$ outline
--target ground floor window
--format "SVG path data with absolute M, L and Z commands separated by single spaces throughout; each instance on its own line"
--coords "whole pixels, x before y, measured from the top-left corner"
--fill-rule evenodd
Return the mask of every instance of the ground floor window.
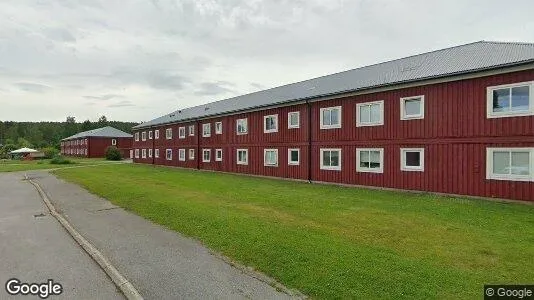
M 248 149 L 237 149 L 237 164 L 244 165 L 248 165 Z
M 534 148 L 487 148 L 487 179 L 519 181 L 534 181 Z
M 146 158 L 146 149 L 142 149 L 142 158 Z
M 153 150 L 152 149 L 148 149 L 148 157 L 151 158 L 152 158 Z
M 341 149 L 320 149 L 320 168 L 324 170 L 341 170 Z
M 357 172 L 364 172 L 383 173 L 383 148 L 361 148 L 356 150 L 356 161 L 357 163 L 356 168 Z
M 135 149 L 135 158 L 139 158 L 139 149 Z
M 154 154 L 155 158 L 159 158 L 160 157 L 159 154 L 159 149 L 155 149 L 154 151 L 156 152 Z
M 216 155 L 215 160 L 218 161 L 222 161 L 223 157 L 223 153 L 222 149 L 216 149 L 216 153 L 215 151 Z
M 172 160 L 172 149 L 166 149 L 166 160 Z
M 203 149 L 202 154 L 203 154 L 202 156 L 203 160 L 201 161 L 206 162 L 210 162 L 211 160 L 211 149 Z
M 424 171 L 424 148 L 400 148 L 401 158 L 401 170 L 406 171 Z
M 190 160 L 194 160 L 195 158 L 195 150 L 193 149 L 189 149 L 189 158 Z
M 185 161 L 186 159 L 186 153 L 185 149 L 179 149 L 179 156 L 178 154 L 179 158 L 178 156 L 179 161 Z
M 299 165 L 300 163 L 300 149 L 288 149 L 288 165 Z
M 278 149 L 264 149 L 264 166 L 278 166 Z

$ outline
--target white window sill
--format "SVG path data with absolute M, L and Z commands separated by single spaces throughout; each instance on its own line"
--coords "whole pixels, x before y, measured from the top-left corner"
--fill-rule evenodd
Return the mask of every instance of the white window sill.
M 320 169 L 322 170 L 337 171 L 341 171 L 341 167 L 335 167 L 325 166 L 321 166 Z
M 360 173 L 383 173 L 383 169 L 382 168 L 380 169 L 375 169 L 361 168 L 357 168 L 357 170 L 356 171 Z
M 534 115 L 534 111 L 518 111 L 514 112 L 504 112 L 500 113 L 490 112 L 486 115 L 488 119 L 497 118 L 516 117 L 530 116 Z
M 521 175 L 512 176 L 510 175 L 500 175 L 492 174 L 486 177 L 488 178 L 485 179 L 492 180 L 511 181 L 529 182 L 532 181 L 534 182 L 534 177 L 532 177 L 528 175 L 521 176 Z
M 271 130 L 264 130 L 264 133 L 275 133 L 279 131 L 277 129 L 273 129 Z
M 424 172 L 424 169 L 420 167 L 403 167 L 402 166 L 401 171 L 416 172 Z
M 358 123 L 357 122 L 356 127 L 365 127 L 378 126 L 382 126 L 385 124 L 382 122 L 378 122 L 376 123 Z

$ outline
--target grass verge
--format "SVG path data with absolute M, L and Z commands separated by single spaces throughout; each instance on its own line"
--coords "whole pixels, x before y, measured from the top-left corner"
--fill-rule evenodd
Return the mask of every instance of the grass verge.
M 77 158 L 65 157 L 73 163 L 71 164 L 52 164 L 51 159 L 33 160 L 29 161 L 19 160 L 0 160 L 0 172 L 12 172 L 32 170 L 37 170 L 70 167 L 76 165 L 98 164 L 103 163 L 109 162 L 101 158 Z
M 76 183 L 124 208 L 162 225 L 198 239 L 208 246 L 237 261 L 270 275 L 289 287 L 295 288 L 315 298 L 417 298 L 421 299 L 444 298 L 481 298 L 483 283 L 530 283 L 534 277 L 534 207 L 529 205 L 502 203 L 427 195 L 328 186 L 214 173 L 136 165 L 115 165 L 78 169 L 66 169 L 55 171 L 58 176 Z

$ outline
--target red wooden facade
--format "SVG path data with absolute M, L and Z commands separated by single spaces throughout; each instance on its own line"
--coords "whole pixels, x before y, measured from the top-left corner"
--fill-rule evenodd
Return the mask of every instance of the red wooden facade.
M 66 140 L 61 142 L 61 155 L 90 158 L 99 158 L 104 157 L 106 148 L 110 146 L 116 146 L 121 152 L 123 158 L 130 158 L 130 151 L 132 148 L 132 142 L 133 138 L 129 137 L 117 137 L 113 138 L 109 137 L 84 137 L 76 139 Z
M 203 169 L 326 182 L 433 192 L 534 201 L 534 182 L 486 179 L 486 149 L 490 147 L 534 147 L 534 116 L 523 116 L 496 118 L 487 118 L 487 87 L 514 83 L 534 81 L 534 69 L 521 71 L 423 84 L 416 86 L 342 97 L 329 100 L 315 100 L 305 103 L 206 119 L 180 124 L 170 124 L 135 130 L 141 135 L 146 131 L 147 141 L 134 140 L 133 149 L 160 149 L 159 158 L 149 158 L 135 157 L 134 162 Z M 356 172 L 356 148 L 383 148 L 383 173 Z M 383 100 L 383 125 L 358 127 L 356 123 L 356 104 Z M 401 120 L 401 97 L 424 95 L 424 119 Z M 401 148 L 424 148 L 424 172 L 401 171 Z M 320 129 L 320 108 L 342 106 L 341 129 Z M 341 148 L 341 170 L 325 170 L 320 168 L 320 149 Z M 278 133 L 264 133 L 264 116 L 278 114 Z M 278 166 L 264 166 L 264 149 L 278 149 Z M 300 165 L 288 165 L 288 148 L 300 148 Z M 248 118 L 248 134 L 236 134 L 236 119 Z M 248 165 L 236 164 L 236 149 L 248 149 Z M 299 128 L 288 128 L 288 112 L 300 112 Z M 211 137 L 202 137 L 202 126 L 206 123 L 211 123 Z M 202 149 L 211 149 L 210 162 L 202 162 Z M 159 130 L 159 139 L 148 140 L 148 131 Z M 215 149 L 223 149 L 223 161 L 215 161 Z M 178 158 L 179 149 L 186 149 L 186 160 L 181 162 Z M 222 122 L 222 134 L 215 134 L 215 122 Z M 186 127 L 186 135 L 184 139 L 179 138 L 179 127 Z M 172 149 L 172 158 L 168 161 L 165 156 L 166 149 Z M 165 131 L 169 127 L 172 131 L 172 139 L 166 139 Z M 195 149 L 195 159 L 189 160 L 189 149 Z M 189 125 L 195 126 L 194 136 L 189 136 Z

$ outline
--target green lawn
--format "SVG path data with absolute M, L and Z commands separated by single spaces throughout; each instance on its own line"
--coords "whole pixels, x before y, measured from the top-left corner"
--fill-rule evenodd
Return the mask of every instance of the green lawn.
M 290 288 L 296 288 L 314 298 L 481 298 L 483 283 L 531 283 L 534 278 L 534 206 L 486 201 L 340 187 L 204 172 L 137 165 L 115 165 L 90 168 L 57 170 L 56 174 L 110 200 L 114 203 L 155 222 L 198 239 L 208 246 L 235 260 L 272 276 Z
M 101 158 L 67 158 L 75 164 L 61 165 L 51 164 L 49 159 L 27 161 L 21 160 L 0 160 L 0 172 L 11 172 L 31 170 L 45 169 L 60 168 L 82 165 L 105 163 L 108 162 Z

